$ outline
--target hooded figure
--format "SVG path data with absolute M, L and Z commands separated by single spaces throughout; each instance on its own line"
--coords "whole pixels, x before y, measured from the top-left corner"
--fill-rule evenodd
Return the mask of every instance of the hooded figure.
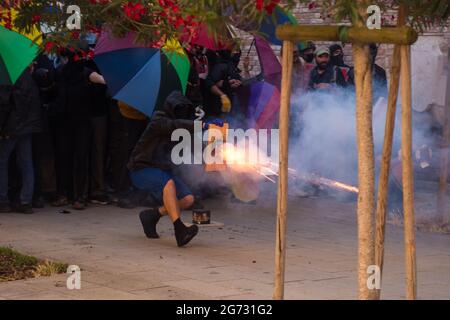
M 171 155 L 171 151 L 174 144 L 171 140 L 171 136 L 173 131 L 180 128 L 186 129 L 190 132 L 194 131 L 195 108 L 191 101 L 185 97 L 180 91 L 175 91 L 168 96 L 165 102 L 163 109 L 155 112 L 141 137 L 131 155 L 128 167 L 130 171 L 134 171 L 148 167 L 155 167 L 164 170 L 170 170 L 172 166 Z
M 330 63 L 331 65 L 339 68 L 346 81 L 350 85 L 354 85 L 354 71 L 352 67 L 348 65 L 344 62 L 344 52 L 342 46 L 338 44 L 334 44 L 329 47 L 330 57 Z
M 177 129 L 187 129 L 190 133 L 194 131 L 195 108 L 193 104 L 183 95 L 175 90 L 166 100 L 162 111 L 156 111 L 132 153 L 128 167 L 130 171 L 130 176 L 134 186 L 139 190 L 147 192 L 149 197 L 161 207 L 142 211 L 139 215 L 145 234 L 148 238 L 160 238 L 156 230 L 156 226 L 162 216 L 168 215 L 174 224 L 175 236 L 178 246 L 184 246 L 194 238 L 198 231 L 198 227 L 194 225 L 187 227 L 180 219 L 181 210 L 189 209 L 194 203 L 193 194 L 180 178 L 174 175 L 171 170 L 172 164 L 171 155 L 174 144 L 171 140 L 172 133 Z

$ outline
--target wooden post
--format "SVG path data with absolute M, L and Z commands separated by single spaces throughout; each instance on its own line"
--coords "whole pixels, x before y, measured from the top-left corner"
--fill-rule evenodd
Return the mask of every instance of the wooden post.
M 287 24 L 277 27 L 276 34 L 279 39 L 297 42 L 307 39 L 318 41 L 341 41 L 351 43 L 360 43 L 364 44 L 379 43 L 410 45 L 417 41 L 418 35 L 416 31 L 412 28 L 407 26 L 399 27 L 384 27 L 379 30 L 370 30 L 366 27 L 361 25 L 355 26 L 332 26 L 310 25 L 294 25 Z
M 288 184 L 288 146 L 289 124 L 289 117 L 290 101 L 292 80 L 293 56 L 294 44 L 289 41 L 283 41 L 282 69 L 281 95 L 280 108 L 279 128 L 280 132 L 279 137 L 279 170 L 278 189 L 277 212 L 276 240 L 275 255 L 275 273 L 274 290 L 273 299 L 280 300 L 284 298 L 285 253 L 286 223 Z
M 392 144 L 395 125 L 396 111 L 399 87 L 400 71 L 400 45 L 395 45 L 391 64 L 390 81 L 387 110 L 386 115 L 385 133 L 378 189 L 376 213 L 376 229 L 375 252 L 375 263 L 380 269 L 380 274 L 382 277 L 384 261 L 384 252 L 385 230 L 386 214 L 388 201 L 389 183 L 390 167 L 392 155 Z M 405 23 L 406 15 L 404 4 L 399 10 L 397 25 L 400 26 Z M 377 291 L 376 299 L 380 299 L 381 293 L 381 289 Z
M 414 178 L 412 154 L 412 127 L 411 84 L 411 73 L 410 46 L 402 45 L 400 50 L 401 52 L 401 88 L 402 110 L 402 164 L 403 170 L 402 174 L 404 217 L 405 248 L 406 268 L 406 296 L 408 300 L 412 300 L 416 299 L 416 258 L 415 235 L 414 208 Z
M 355 68 L 356 104 L 356 122 L 357 136 L 358 158 L 358 180 L 359 190 L 357 208 L 358 236 L 358 298 L 364 300 L 375 298 L 375 292 L 369 289 L 367 285 L 368 274 L 367 273 L 369 266 L 374 265 L 375 260 L 374 217 L 374 189 L 375 185 L 374 158 L 374 147 L 372 121 L 372 74 L 368 46 L 360 43 L 353 43 L 353 56 Z
M 448 200 L 447 191 L 449 159 L 450 137 L 450 48 L 448 48 L 447 71 L 447 76 L 446 99 L 444 109 L 443 141 L 441 146 L 442 150 L 441 154 L 440 173 L 440 179 L 438 195 L 437 204 L 437 217 L 440 222 L 444 222 L 445 216 L 446 208 L 446 204 Z

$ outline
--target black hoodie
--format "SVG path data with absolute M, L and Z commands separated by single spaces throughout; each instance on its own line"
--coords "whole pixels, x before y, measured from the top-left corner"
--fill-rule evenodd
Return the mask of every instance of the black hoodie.
M 170 94 L 166 100 L 163 109 L 155 112 L 132 153 L 128 165 L 129 171 L 137 171 L 149 167 L 158 168 L 169 171 L 172 167 L 171 155 L 172 149 L 175 143 L 171 141 L 171 136 L 174 130 L 179 129 L 186 129 L 190 132 L 194 132 L 194 128 L 195 108 L 191 101 L 179 92 L 175 91 Z
M 14 136 L 33 133 L 42 132 L 43 117 L 39 93 L 39 89 L 28 69 L 22 73 L 22 74 L 13 86 L 0 86 L 0 135 L 5 135 Z

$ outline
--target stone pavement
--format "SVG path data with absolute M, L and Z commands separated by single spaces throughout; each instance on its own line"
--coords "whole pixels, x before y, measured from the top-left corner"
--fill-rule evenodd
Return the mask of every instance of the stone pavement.
M 171 224 L 167 218 L 161 220 L 159 227 L 161 239 L 153 241 L 144 237 L 137 214 L 139 210 L 127 210 L 109 206 L 91 206 L 88 210 L 64 215 L 54 208 L 45 208 L 32 215 L 0 214 L 0 246 L 11 246 L 17 250 L 43 258 L 81 266 L 81 290 L 67 290 L 66 285 L 67 275 L 0 283 L 0 299 L 271 299 L 273 290 L 274 251 L 276 198 L 268 195 L 256 205 L 231 204 L 226 199 L 217 199 L 206 202 L 214 220 L 225 223 L 223 228 L 202 228 L 198 236 L 185 248 L 176 247 Z M 339 201 L 331 198 L 312 198 L 308 199 L 290 199 L 288 218 L 287 260 L 285 299 L 355 299 L 357 290 L 357 247 L 355 203 Z M 417 233 L 418 294 L 420 299 L 450 299 L 450 234 Z M 387 225 L 387 244 L 382 299 L 404 299 L 404 261 L 402 228 Z M 190 221 L 190 213 L 184 213 L 184 221 Z

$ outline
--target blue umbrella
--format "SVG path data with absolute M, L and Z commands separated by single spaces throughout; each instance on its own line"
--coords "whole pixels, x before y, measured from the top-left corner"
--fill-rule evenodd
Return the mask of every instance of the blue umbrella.
M 174 91 L 185 92 L 189 68 L 189 60 L 182 50 L 175 48 L 171 50 L 145 47 L 135 44 L 135 34 L 130 33 L 123 38 L 115 39 L 105 30 L 101 36 L 96 46 L 94 60 L 99 68 L 107 84 L 109 92 L 114 99 L 124 102 L 145 114 L 151 116 L 154 110 L 161 107 L 168 95 Z

